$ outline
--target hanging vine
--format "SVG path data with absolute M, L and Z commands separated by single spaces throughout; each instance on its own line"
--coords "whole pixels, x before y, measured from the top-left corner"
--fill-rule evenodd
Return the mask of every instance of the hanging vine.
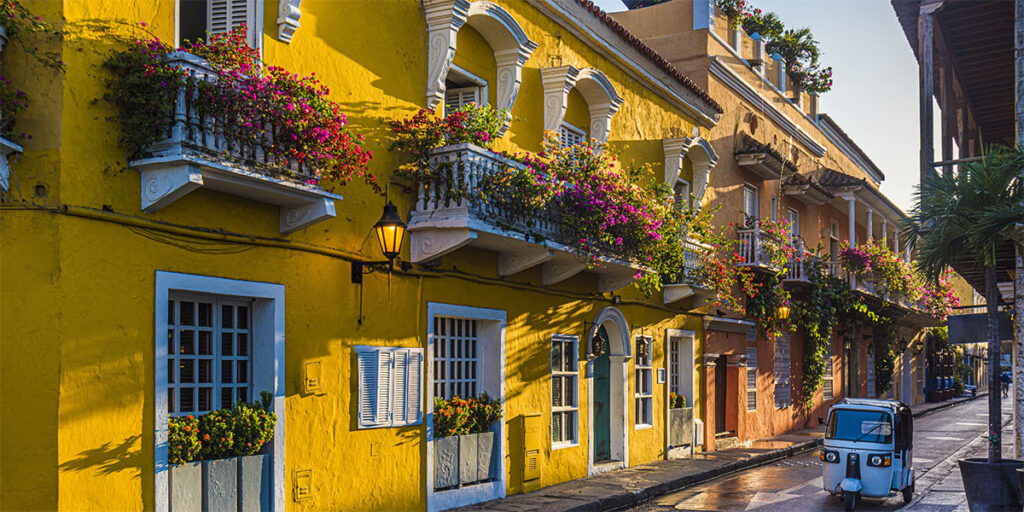
M 883 314 L 879 314 L 879 319 L 875 324 L 873 330 L 875 361 L 875 373 L 876 395 L 880 396 L 891 387 L 896 353 L 896 336 L 895 322 L 893 318 Z

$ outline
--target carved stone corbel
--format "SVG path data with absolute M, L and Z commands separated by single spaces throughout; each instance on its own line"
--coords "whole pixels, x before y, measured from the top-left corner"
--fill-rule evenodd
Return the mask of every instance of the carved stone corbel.
M 444 100 L 446 78 L 455 54 L 458 30 L 466 23 L 470 3 L 466 0 L 423 0 L 426 17 L 428 37 L 428 71 L 426 96 L 428 108 L 433 109 Z
M 300 26 L 299 20 L 301 16 L 300 4 L 301 0 L 279 0 L 279 8 L 277 21 L 278 25 L 278 39 L 286 43 L 290 43 L 295 32 Z

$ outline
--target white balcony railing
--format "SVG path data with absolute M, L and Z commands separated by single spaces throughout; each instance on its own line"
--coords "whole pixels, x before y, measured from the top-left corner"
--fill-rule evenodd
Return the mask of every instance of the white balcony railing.
M 275 153 L 272 149 L 276 143 L 274 126 L 267 125 L 264 138 L 255 141 L 240 137 L 233 120 L 201 113 L 200 83 L 214 83 L 219 79 L 218 74 L 206 60 L 184 52 L 174 52 L 169 57 L 169 62 L 186 74 L 185 86 L 178 88 L 173 118 L 168 120 L 166 137 L 150 146 L 143 157 L 128 163 L 141 173 L 141 195 L 142 209 L 150 212 L 160 210 L 190 192 L 201 187 L 280 206 L 280 231 L 289 233 L 334 216 L 334 201 L 342 198 L 306 182 L 315 176 L 309 167 Z
M 753 227 L 745 229 L 738 229 L 737 233 L 739 240 L 739 254 L 743 261 L 738 266 L 749 266 L 768 267 L 769 263 L 767 255 L 763 249 L 764 239 L 764 235 L 760 229 L 760 222 L 754 222 Z
M 798 238 L 794 241 L 794 249 L 793 254 L 786 266 L 786 274 L 784 279 L 790 281 L 795 281 L 808 282 L 809 280 L 805 266 L 807 259 L 813 257 L 805 253 L 805 247 L 802 239 Z
M 673 283 L 664 283 L 663 296 L 665 305 L 693 296 L 698 296 L 692 307 L 698 307 L 704 304 L 714 293 L 704 284 L 702 269 L 702 256 L 709 246 L 688 238 L 681 241 L 684 251 L 684 262 L 683 275 L 678 277 Z
M 429 262 L 467 245 L 499 253 L 498 274 L 503 277 L 513 275 L 541 265 L 541 284 L 551 285 L 568 279 L 581 272 L 587 271 L 597 275 L 599 292 L 615 291 L 635 280 L 635 275 L 643 270 L 641 266 L 617 256 L 611 251 L 591 262 L 583 261 L 563 232 L 559 218 L 553 210 L 537 210 L 520 211 L 497 198 L 485 199 L 481 193 L 487 179 L 510 168 L 522 168 L 522 164 L 476 145 L 465 143 L 435 149 L 428 161 L 431 170 L 430 177 L 417 183 L 416 201 L 412 209 L 408 230 L 411 238 L 411 259 L 413 263 Z

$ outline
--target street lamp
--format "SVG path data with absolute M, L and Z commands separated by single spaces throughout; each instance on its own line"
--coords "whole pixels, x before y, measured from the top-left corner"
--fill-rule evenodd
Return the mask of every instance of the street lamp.
M 374 226 L 375 233 L 382 253 L 386 259 L 386 261 L 352 262 L 352 272 L 351 276 L 353 284 L 362 284 L 362 276 L 375 271 L 379 265 L 387 264 L 389 273 L 393 271 L 394 263 L 400 252 L 407 226 L 398 213 L 397 207 L 389 200 L 385 206 L 381 217 Z M 411 268 L 410 264 L 406 262 L 400 262 L 403 269 Z
M 777 313 L 779 319 L 783 320 L 787 320 L 790 316 L 791 308 L 788 304 L 784 303 L 778 307 Z

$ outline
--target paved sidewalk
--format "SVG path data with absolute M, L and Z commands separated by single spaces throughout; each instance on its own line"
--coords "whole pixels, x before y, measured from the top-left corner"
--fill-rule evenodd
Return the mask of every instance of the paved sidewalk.
M 585 512 L 614 510 L 646 502 L 655 497 L 677 491 L 723 475 L 786 458 L 820 446 L 823 434 L 821 427 L 797 431 L 783 435 L 753 442 L 748 446 L 697 454 L 692 458 L 660 461 L 561 483 L 529 493 L 520 494 L 456 509 L 460 512 L 487 510 L 513 512 Z M 939 403 L 918 405 L 912 409 L 915 417 L 964 402 L 971 398 L 960 398 Z

